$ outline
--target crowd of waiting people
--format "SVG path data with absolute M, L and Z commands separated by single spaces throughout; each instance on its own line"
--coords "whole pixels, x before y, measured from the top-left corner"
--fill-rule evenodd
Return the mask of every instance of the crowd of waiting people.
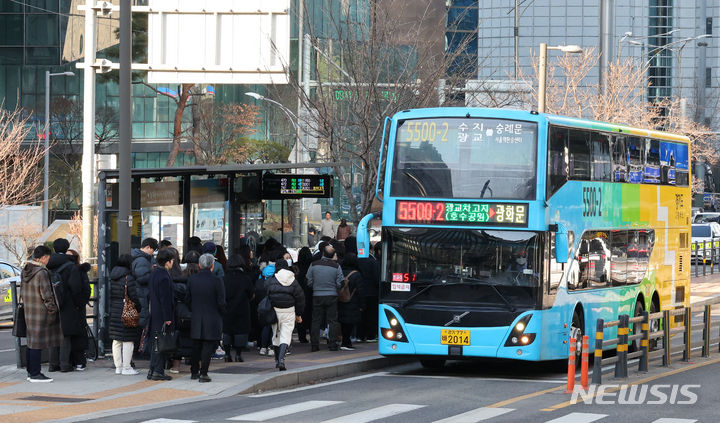
M 108 332 L 112 342 L 112 353 L 116 374 L 136 375 L 133 358 L 149 354 L 150 363 L 147 380 L 171 380 L 171 373 L 179 373 L 181 362 L 189 362 L 191 378 L 210 383 L 208 372 L 211 357 L 220 355 L 228 362 L 242 362 L 245 349 L 255 347 L 260 355 L 274 357 L 276 369 L 286 370 L 285 357 L 291 353 L 292 333 L 297 332 L 298 343 L 311 343 L 311 351 L 319 351 L 324 337 L 329 351 L 354 350 L 353 342 L 375 342 L 377 335 L 379 265 L 373 256 L 357 259 L 356 239 L 342 226 L 330 228 L 344 237 L 342 241 L 323 234 L 314 252 L 308 247 L 300 248 L 296 262 L 282 244 L 271 238 L 254 250 L 245 244 L 227 258 L 222 246 L 193 237 L 187 240 L 184 256 L 169 242 L 148 238 L 143 240 L 140 247 L 120 256 L 111 270 L 109 289 L 110 299 Z M 37 323 L 43 333 L 28 337 L 28 381 L 53 381 L 40 372 L 39 352 L 45 348 L 53 348 L 59 358 L 51 362 L 50 371 L 83 370 L 85 366 L 83 338 L 87 341 L 82 323 L 82 337 L 72 323 L 55 328 L 50 322 L 57 310 L 47 299 L 52 293 L 52 272 L 64 263 L 63 243 L 56 240 L 55 253 L 43 246 L 37 247 L 23 270 L 23 288 L 27 312 L 30 292 L 37 292 L 36 316 L 27 314 L 28 328 Z M 73 281 L 80 275 L 81 283 L 68 283 L 67 287 L 82 286 L 77 298 L 71 295 L 74 309 L 84 312 L 89 296 L 86 265 L 74 264 L 73 268 L 63 269 Z M 157 336 L 164 331 L 178 332 L 177 350 L 162 354 L 157 347 Z M 277 317 L 275 323 L 268 325 L 258 318 L 257 307 L 267 297 Z M 139 311 L 139 324 L 128 327 L 122 317 L 127 300 Z M 347 295 L 338 297 L 342 288 Z M 60 306 L 60 323 L 64 321 Z

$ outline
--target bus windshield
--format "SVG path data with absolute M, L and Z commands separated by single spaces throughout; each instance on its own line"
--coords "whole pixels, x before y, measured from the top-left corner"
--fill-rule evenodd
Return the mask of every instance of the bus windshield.
M 407 120 L 399 122 L 395 145 L 395 159 L 391 185 L 391 195 L 399 197 L 454 198 L 535 199 L 536 189 L 537 123 L 500 119 L 466 118 L 432 118 Z
M 391 282 L 409 283 L 415 293 L 418 286 L 433 285 L 484 285 L 500 291 L 496 296 L 498 303 L 510 294 L 512 302 L 531 306 L 537 300 L 542 280 L 542 248 L 541 235 L 535 232 L 434 228 L 385 228 L 384 238 L 388 240 L 387 251 L 386 281 Z

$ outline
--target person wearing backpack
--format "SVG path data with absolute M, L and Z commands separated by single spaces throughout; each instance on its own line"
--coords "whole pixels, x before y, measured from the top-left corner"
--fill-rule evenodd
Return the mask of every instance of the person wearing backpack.
M 356 253 L 346 253 L 342 263 L 342 270 L 344 275 L 343 284 L 339 292 L 338 299 L 338 319 L 341 325 L 342 339 L 340 350 L 351 351 L 355 349 L 352 345 L 351 338 L 352 332 L 354 327 L 360 328 L 362 309 L 362 297 L 360 294 L 360 289 L 364 279 L 358 269 L 358 261 Z
M 63 238 L 58 238 L 52 243 L 55 253 L 51 255 L 47 265 L 58 303 L 61 328 L 63 333 L 63 342 L 61 346 L 50 350 L 50 372 L 58 371 L 65 372 L 76 370 L 85 370 L 86 364 L 85 349 L 87 345 L 87 337 L 85 315 L 85 306 L 87 302 L 81 270 L 73 258 L 66 254 L 70 246 L 69 241 Z
M 277 322 L 272 324 L 272 343 L 275 356 L 276 367 L 281 371 L 286 371 L 284 358 L 291 343 L 293 330 L 296 322 L 303 322 L 301 317 L 305 303 L 305 297 L 301 287 L 295 278 L 295 274 L 291 271 L 287 262 L 283 260 L 277 260 L 275 266 L 276 274 L 267 281 L 267 294 L 277 316 Z

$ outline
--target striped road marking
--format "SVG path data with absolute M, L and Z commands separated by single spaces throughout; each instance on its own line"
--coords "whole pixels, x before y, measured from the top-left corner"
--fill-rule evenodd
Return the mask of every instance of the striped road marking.
M 345 402 L 343 401 L 305 401 L 307 402 L 298 403 L 274 408 L 253 413 L 236 416 L 226 420 L 235 421 L 264 421 L 296 413 L 320 408 Z
M 669 418 L 661 418 L 651 422 L 654 423 L 694 423 L 698 421 L 695 419 L 689 419 Z
M 607 416 L 606 414 L 578 413 L 570 413 L 570 414 L 545 422 L 548 423 L 588 423 L 596 421 L 601 419 Z
M 514 409 L 508 408 L 491 408 L 481 407 L 464 413 L 433 422 L 434 423 L 473 423 L 485 420 L 502 415 L 509 412 L 514 411 Z
M 340 417 L 322 422 L 325 423 L 365 423 L 375 421 L 381 419 L 390 417 L 417 409 L 425 407 L 425 405 L 405 404 L 391 404 Z

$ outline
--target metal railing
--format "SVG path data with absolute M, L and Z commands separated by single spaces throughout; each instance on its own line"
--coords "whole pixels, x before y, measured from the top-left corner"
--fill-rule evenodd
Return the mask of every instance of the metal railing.
M 689 362 L 693 348 L 701 348 L 701 357 L 709 357 L 711 346 L 717 345 L 720 352 L 720 330 L 716 339 L 711 338 L 713 329 L 720 329 L 720 323 L 713 324 L 711 320 L 712 306 L 720 303 L 719 297 L 694 306 L 652 313 L 645 311 L 641 315 L 631 318 L 627 315 L 620 315 L 617 320 L 606 322 L 602 319 L 597 320 L 595 339 L 595 347 L 592 383 L 602 384 L 602 369 L 604 365 L 615 364 L 615 378 L 628 378 L 628 361 L 638 357 L 638 372 L 647 372 L 650 363 L 654 360 L 660 359 L 663 367 L 669 366 L 674 355 L 682 355 L 682 361 Z M 617 326 L 617 337 L 610 339 L 604 339 L 604 330 Z M 615 356 L 603 359 L 603 350 L 615 344 Z M 702 329 L 702 339 L 693 343 L 692 331 Z M 682 344 L 672 348 L 671 342 L 678 334 L 682 334 Z M 693 313 L 698 313 L 702 307 L 702 323 L 693 323 Z M 632 352 L 627 351 L 633 343 L 638 347 Z M 632 324 L 634 333 L 630 334 L 630 324 Z M 659 330 L 651 331 L 651 326 L 655 326 Z M 650 349 L 654 340 L 656 348 Z M 676 323 L 674 328 L 672 321 Z
M 713 238 L 709 241 L 695 242 L 691 243 L 691 261 L 695 266 L 694 276 L 705 276 L 709 274 L 720 273 L 720 266 L 716 266 L 715 264 L 720 262 L 720 238 Z

